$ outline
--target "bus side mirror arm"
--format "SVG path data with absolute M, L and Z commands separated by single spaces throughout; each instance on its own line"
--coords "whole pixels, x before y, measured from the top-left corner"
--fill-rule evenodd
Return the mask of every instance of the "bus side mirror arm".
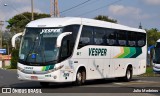
M 61 47 L 62 40 L 65 36 L 70 35 L 73 33 L 71 32 L 65 32 L 61 34 L 60 34 L 57 39 L 56 46 L 57 47 Z
M 12 41 L 12 47 L 15 48 L 15 44 L 16 38 L 22 35 L 24 33 L 19 33 L 15 34 L 12 38 L 11 43 Z

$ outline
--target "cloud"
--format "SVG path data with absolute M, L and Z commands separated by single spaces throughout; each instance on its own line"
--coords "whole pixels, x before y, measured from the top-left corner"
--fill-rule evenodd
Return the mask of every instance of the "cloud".
M 144 0 L 142 1 L 150 5 L 160 5 L 160 0 Z
M 143 14 L 141 9 L 133 7 L 120 5 L 113 5 L 109 6 L 109 10 L 108 8 L 109 12 L 110 12 L 114 15 L 123 16 L 128 16 L 135 19 L 146 19 L 150 17 L 148 14 Z
M 31 0 L 6 0 L 6 3 L 9 2 L 7 3 L 18 4 L 16 3 L 25 4 L 23 3 L 27 4 L 31 3 Z M 35 0 L 33 0 L 33 1 L 34 1 Z M 4 0 L 4 2 L 5 2 L 5 1 Z
M 20 13 L 25 12 L 31 12 L 31 7 L 27 6 L 28 7 L 19 8 L 19 11 Z M 42 11 L 40 9 L 34 8 L 34 12 L 42 13 Z
M 19 14 L 25 12 L 31 12 L 31 8 L 28 6 L 21 8 L 9 7 L 5 10 L 0 10 L 0 13 L 4 13 L 0 15 L 0 20 L 7 20 L 12 17 L 16 15 L 17 14 Z M 36 8 L 34 8 L 34 12 L 42 13 L 42 11 L 40 9 Z

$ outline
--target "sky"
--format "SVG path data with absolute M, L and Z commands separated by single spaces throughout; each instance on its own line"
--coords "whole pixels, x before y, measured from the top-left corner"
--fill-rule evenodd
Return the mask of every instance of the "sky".
M 113 19 L 115 19 L 117 20 L 119 24 L 126 25 L 132 27 L 138 28 L 138 27 L 140 23 L 141 22 L 143 29 L 147 29 L 156 28 L 160 30 L 160 0 L 91 0 L 86 3 L 80 6 L 68 11 L 61 13 L 60 15 L 64 17 L 76 17 L 93 18 L 97 16 L 98 15 L 104 15 L 108 16 Z M 0 0 L 0 21 L 6 21 L 8 20 L 14 16 L 14 15 L 19 14 L 26 11 L 30 12 L 31 10 L 31 0 Z M 34 12 L 36 12 L 50 14 L 50 0 L 33 0 L 34 2 Z M 60 12 L 61 12 L 67 9 L 87 1 L 88 0 L 58 0 L 59 2 L 59 8 Z M 7 22 L 5 22 L 5 26 L 4 24 L 3 29 L 4 31 L 7 24 Z M 4 6 L 4 4 L 7 4 L 7 6 Z

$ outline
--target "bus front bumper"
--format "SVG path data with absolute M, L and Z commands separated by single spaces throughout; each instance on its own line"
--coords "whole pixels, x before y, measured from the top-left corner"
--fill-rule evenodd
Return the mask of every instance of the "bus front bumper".
M 157 68 L 153 67 L 153 72 L 157 74 L 160 74 L 160 68 Z
M 45 82 L 63 82 L 59 80 L 58 72 L 54 72 L 54 75 L 53 73 L 43 74 L 27 74 L 22 72 L 18 70 L 17 72 L 18 74 L 17 75 L 19 76 L 17 76 L 19 80 L 23 80 L 32 81 Z

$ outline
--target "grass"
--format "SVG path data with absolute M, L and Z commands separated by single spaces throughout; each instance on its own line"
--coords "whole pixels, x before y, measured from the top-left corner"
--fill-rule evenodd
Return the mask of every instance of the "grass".
M 155 74 L 153 71 L 153 67 L 151 66 L 146 68 L 146 73 L 145 73 L 139 76 L 151 77 L 160 76 L 160 74 Z
M 11 66 L 6 66 L 4 67 L 2 68 L 4 69 L 12 69 Z

